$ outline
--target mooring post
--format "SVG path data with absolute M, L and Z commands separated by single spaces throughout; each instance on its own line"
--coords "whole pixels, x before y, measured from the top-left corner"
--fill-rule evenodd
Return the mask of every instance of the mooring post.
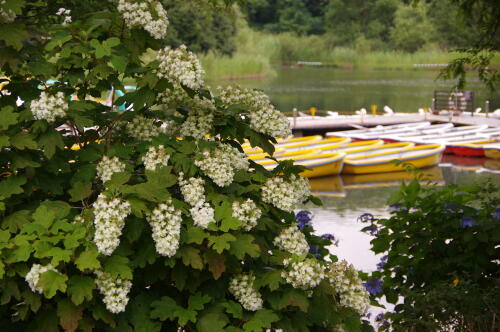
M 435 98 L 432 98 L 432 102 L 431 109 L 432 114 L 437 114 L 433 112 L 435 112 L 436 100 Z
M 489 117 L 489 114 L 490 102 L 491 101 L 487 100 L 485 102 L 485 107 L 486 117 Z
M 294 118 L 293 122 L 293 126 L 294 128 L 296 127 L 297 117 L 297 108 L 293 108 L 293 118 Z

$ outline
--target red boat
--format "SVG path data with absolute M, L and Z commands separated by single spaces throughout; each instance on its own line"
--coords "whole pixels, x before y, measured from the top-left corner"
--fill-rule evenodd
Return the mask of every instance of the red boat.
M 451 144 L 446 147 L 451 153 L 459 156 L 474 157 L 485 157 L 484 148 L 494 144 L 498 145 L 500 142 L 499 140 L 494 139 L 492 140 L 485 140 L 462 143 Z

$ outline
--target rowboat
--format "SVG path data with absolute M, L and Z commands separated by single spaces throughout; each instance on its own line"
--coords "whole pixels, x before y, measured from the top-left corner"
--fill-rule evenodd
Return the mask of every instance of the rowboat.
M 443 132 L 438 134 L 418 135 L 409 136 L 405 137 L 405 141 L 408 141 L 418 143 L 427 144 L 439 141 L 463 137 L 469 135 L 474 135 L 483 130 L 487 128 L 487 125 L 476 125 L 472 126 L 454 127 Z
M 277 144 L 274 145 L 276 149 L 284 148 L 289 147 L 293 147 L 306 145 L 314 141 L 323 139 L 323 137 L 319 135 L 315 135 L 311 136 L 308 136 L 292 138 L 281 140 L 279 140 Z M 242 147 L 245 153 L 248 155 L 256 153 L 263 153 L 264 151 L 259 147 L 251 147 L 250 143 L 243 143 Z
M 360 135 L 371 133 L 383 133 L 391 130 L 404 129 L 409 130 L 412 128 L 420 128 L 425 127 L 430 125 L 430 122 L 426 121 L 424 122 L 420 122 L 406 123 L 394 125 L 383 126 L 379 126 L 371 128 L 367 128 L 350 130 L 343 131 L 329 132 L 325 133 L 327 137 L 331 137 L 335 136 L 340 137 L 348 137 L 355 138 Z
M 318 155 L 319 150 L 313 149 L 306 149 L 308 150 L 285 151 L 278 155 L 273 157 L 279 161 L 286 160 L 297 160 L 302 159 L 309 156 Z M 275 163 L 275 161 L 269 158 L 269 155 L 265 153 L 259 154 L 253 154 L 248 156 L 248 159 L 252 160 L 257 163 L 261 165 L 266 165 Z
M 306 145 L 294 146 L 290 146 L 286 147 L 280 146 L 278 150 L 275 152 L 274 156 L 280 156 L 287 153 L 294 152 L 298 152 L 304 150 L 310 150 L 314 149 L 320 151 L 333 149 L 341 147 L 351 142 L 351 138 L 337 137 L 332 137 L 327 139 L 308 141 Z
M 370 147 L 356 151 L 343 152 L 347 154 L 346 158 L 351 158 L 362 157 L 377 154 L 392 153 L 401 151 L 406 150 L 413 147 L 415 143 L 407 142 L 400 142 L 398 143 L 393 143 L 377 146 Z
M 307 178 L 311 178 L 334 175 L 338 175 L 341 172 L 345 155 L 344 153 L 324 153 L 324 154 L 308 156 L 295 160 L 294 164 L 304 166 L 311 169 L 303 171 L 300 175 L 301 175 Z M 277 166 L 277 162 L 271 161 L 273 162 L 265 165 L 264 166 L 266 169 L 271 170 Z
M 430 135 L 448 131 L 455 126 L 451 123 L 444 123 L 442 124 L 436 124 L 421 128 L 414 129 L 410 130 L 406 130 L 402 131 L 400 130 L 388 133 L 380 136 L 380 138 L 387 142 L 407 141 L 407 137 L 421 135 Z
M 340 147 L 332 148 L 328 148 L 322 149 L 317 153 L 336 153 L 340 152 L 348 154 L 357 152 L 366 151 L 378 147 L 382 146 L 384 144 L 383 140 L 369 140 L 367 141 L 363 141 L 353 142 Z
M 500 144 L 498 144 L 496 145 L 489 146 L 486 148 L 484 148 L 484 152 L 486 157 L 492 159 L 500 159 Z
M 397 152 L 391 152 L 367 154 L 363 156 L 356 156 L 354 157 L 349 155 L 345 158 L 344 163 L 343 173 L 348 174 L 355 174 L 378 173 L 398 171 L 402 171 L 406 169 L 404 164 L 409 164 L 417 168 L 422 168 L 432 166 L 438 164 L 445 147 L 440 144 L 430 144 L 426 145 L 416 146 Z
M 453 154 L 461 156 L 478 157 L 484 157 L 485 155 L 484 149 L 491 146 L 495 146 L 500 144 L 500 140 L 493 140 L 469 141 L 456 143 L 452 143 L 447 145 L 447 150 L 450 150 Z
M 439 166 L 444 167 L 450 167 L 461 170 L 471 171 L 475 171 L 484 167 L 485 161 L 487 160 L 486 158 L 470 157 L 459 156 L 451 154 L 443 155 Z
M 420 175 L 412 172 L 400 171 L 395 172 L 360 174 L 343 174 L 342 177 L 345 189 L 361 188 L 379 186 L 399 186 L 402 181 L 410 181 L 420 176 Z M 443 182 L 443 176 L 439 166 L 432 166 L 424 170 L 421 178 L 418 179 L 422 181 L 431 181 L 441 183 Z

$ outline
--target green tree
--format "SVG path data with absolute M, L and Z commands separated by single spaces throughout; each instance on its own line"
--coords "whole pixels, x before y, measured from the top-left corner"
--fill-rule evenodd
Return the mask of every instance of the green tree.
M 298 228 L 293 210 L 299 202 L 313 201 L 307 181 L 298 175 L 305 169 L 283 161 L 271 172 L 247 159 L 241 145 L 273 153 L 275 138 L 291 135 L 290 123 L 284 114 L 274 108 L 264 93 L 230 86 L 209 92 L 198 57 L 186 48 L 165 46 L 170 27 L 164 6 L 157 1 L 113 0 L 66 1 L 8 0 L 0 3 L 0 70 L 4 75 L 0 98 L 0 331 L 201 331 L 261 331 L 269 328 L 290 331 L 324 331 L 342 328 L 348 331 L 371 330 L 361 318 L 370 303 L 356 270 L 327 252 L 331 241 L 315 235 L 311 226 Z M 125 89 L 125 83 L 136 85 Z
M 416 6 L 401 4 L 395 14 L 394 27 L 392 28 L 390 33 L 392 42 L 395 48 L 407 52 L 414 52 L 420 49 L 432 40 L 435 33 L 433 28 L 427 16 L 427 11 L 426 6 L 422 3 L 420 3 Z

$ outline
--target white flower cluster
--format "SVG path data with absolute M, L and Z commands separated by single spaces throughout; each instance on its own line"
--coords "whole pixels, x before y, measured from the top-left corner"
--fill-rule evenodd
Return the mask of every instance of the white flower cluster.
M 155 125 L 155 119 L 146 118 L 142 116 L 135 116 L 131 122 L 126 122 L 125 129 L 128 135 L 129 135 L 140 140 L 151 141 L 152 137 L 159 135 L 161 131 L 159 127 Z
M 217 148 L 213 151 L 204 151 L 202 154 L 203 158 L 195 161 L 195 165 L 197 166 L 219 186 L 224 187 L 232 183 L 235 171 L 238 169 L 248 169 L 249 163 L 246 155 L 235 148 L 227 144 L 219 143 Z
M 182 124 L 180 128 L 180 135 L 183 137 L 190 136 L 199 139 L 203 138 L 210 130 L 212 127 L 214 117 L 213 113 L 208 111 L 196 110 L 191 110 L 191 111 L 186 119 Z
M 269 203 L 280 209 L 290 212 L 294 209 L 297 204 L 303 202 L 306 198 L 310 196 L 310 188 L 308 180 L 299 176 L 291 175 L 290 180 L 286 182 L 284 178 L 278 176 L 271 178 L 269 178 L 261 188 L 262 192 L 262 200 L 267 203 Z
M 147 0 L 138 1 L 124 0 L 119 0 L 117 9 L 121 13 L 128 28 L 141 27 L 149 33 L 154 39 L 162 39 L 166 36 L 167 28 L 169 24 L 169 21 L 167 17 L 167 13 L 159 1 Z
M 126 201 L 116 198 L 109 199 L 101 193 L 93 204 L 94 212 L 94 219 L 95 231 L 94 240 L 100 253 L 106 255 L 111 255 L 118 246 L 120 242 L 120 238 L 122 230 L 125 224 L 124 219 L 130 214 L 131 210 L 130 204 Z
M 215 110 L 215 105 L 213 99 L 204 98 L 199 96 L 200 95 L 195 95 L 191 98 L 187 93 L 180 85 L 179 83 L 174 83 L 172 89 L 167 89 L 163 92 L 158 95 L 163 104 L 167 105 L 168 107 L 175 108 L 181 106 L 185 106 L 197 109 L 206 110 Z
M 298 289 L 308 290 L 318 286 L 320 282 L 324 279 L 325 275 L 323 266 L 315 259 L 309 258 L 299 262 L 293 261 L 289 259 L 285 259 L 283 263 L 287 266 L 288 270 L 282 271 L 281 276 L 285 279 L 287 283 L 291 284 L 295 288 L 300 288 Z
M 2 21 L 5 23 L 9 23 L 14 21 L 16 17 L 16 16 L 15 12 L 10 9 L 2 8 L 0 8 L 0 21 Z M 0 3 L 0 7 L 4 6 L 6 4 L 6 0 L 1 0 Z
M 30 108 L 33 115 L 36 120 L 45 120 L 50 123 L 54 122 L 56 118 L 60 118 L 65 116 L 68 109 L 68 104 L 65 99 L 64 92 L 59 92 L 55 95 L 50 95 L 46 92 L 42 92 L 39 98 L 31 102 Z
M 57 16 L 63 16 L 64 14 L 64 19 L 62 23 L 63 26 L 70 24 L 72 22 L 71 11 L 71 10 L 63 8 L 59 8 L 59 9 L 56 13 Z
M 100 292 L 104 297 L 103 301 L 105 304 L 108 311 L 115 313 L 124 312 L 129 300 L 128 294 L 132 286 L 132 281 L 120 278 L 114 278 L 108 273 L 100 271 L 95 271 L 96 277 L 96 284 Z
M 161 255 L 170 257 L 175 254 L 179 246 L 179 239 L 180 235 L 182 218 L 181 216 L 181 212 L 173 207 L 171 200 L 167 200 L 156 207 L 151 213 L 147 215 L 147 219 L 152 228 L 152 235 L 157 252 Z
M 179 175 L 179 183 L 181 192 L 184 198 L 184 201 L 193 207 L 199 205 L 203 204 L 205 201 L 204 187 L 205 181 L 201 178 L 196 178 L 192 177 L 187 180 L 183 179 L 183 175 L 182 171 Z
M 146 170 L 154 171 L 158 167 L 167 166 L 170 156 L 166 151 L 163 145 L 153 146 L 149 147 L 148 151 L 142 158 Z
M 330 264 L 328 272 L 326 276 L 332 285 L 339 294 L 340 300 L 340 304 L 343 306 L 352 308 L 361 314 L 366 313 L 369 308 L 370 304 L 369 294 L 363 285 L 362 281 L 359 277 L 357 272 L 353 265 L 344 260 L 340 262 Z
M 160 62 L 157 74 L 158 78 L 165 78 L 174 83 L 180 83 L 194 90 L 201 88 L 203 85 L 203 80 L 205 73 L 197 56 L 193 53 L 187 50 L 186 45 L 181 45 L 178 49 L 173 49 L 168 46 L 157 53 L 157 60 Z
M 200 204 L 195 206 L 190 209 L 190 213 L 193 219 L 195 225 L 199 226 L 206 229 L 207 228 L 209 223 L 211 222 L 215 222 L 214 214 L 214 210 L 207 201 L 202 204 Z
M 183 173 L 180 173 L 179 180 L 180 189 L 186 203 L 192 206 L 190 210 L 191 215 L 195 224 L 203 228 L 207 228 L 209 223 L 215 221 L 214 214 L 214 210 L 209 203 L 205 201 L 204 186 L 205 181 L 201 178 L 196 178 L 192 177 L 187 180 L 183 179 Z
M 227 86 L 229 87 L 223 88 L 219 87 L 219 94 L 222 101 L 227 105 L 236 104 L 242 104 L 248 107 L 248 117 L 250 121 L 250 127 L 257 131 L 271 136 L 280 137 L 287 137 L 291 135 L 291 126 L 289 121 L 285 115 L 278 110 L 271 104 L 268 96 L 260 91 L 246 88 Z
M 37 292 L 41 294 L 43 292 L 43 288 L 40 286 L 38 284 L 41 274 L 48 271 L 53 271 L 58 272 L 53 266 L 49 264 L 50 265 L 43 266 L 39 264 L 34 264 L 31 268 L 29 272 L 26 274 L 25 279 L 27 281 L 30 288 L 33 292 Z
M 229 287 L 229 291 L 238 301 L 246 310 L 252 311 L 256 311 L 262 308 L 263 302 L 261 295 L 253 286 L 255 280 L 255 276 L 251 274 L 239 274 L 234 277 L 230 280 Z
M 261 216 L 262 212 L 256 205 L 253 200 L 248 199 L 242 203 L 238 201 L 234 201 L 232 205 L 232 217 L 233 217 L 243 222 L 243 228 L 247 231 L 249 231 L 257 225 L 257 221 Z
M 103 156 L 102 160 L 96 165 L 97 174 L 103 182 L 109 181 L 114 173 L 121 172 L 125 171 L 126 165 L 120 161 L 118 157 L 113 157 Z
M 298 255 L 303 255 L 308 253 L 310 249 L 304 234 L 298 229 L 296 225 L 293 225 L 281 231 L 279 235 L 273 240 L 273 244 L 279 248 L 293 254 Z

